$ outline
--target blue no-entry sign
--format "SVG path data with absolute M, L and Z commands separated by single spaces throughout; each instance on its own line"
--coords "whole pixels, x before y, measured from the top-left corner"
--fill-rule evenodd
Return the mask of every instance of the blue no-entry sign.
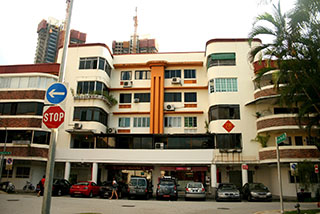
M 54 83 L 47 89 L 46 96 L 47 100 L 51 103 L 53 104 L 57 104 L 63 101 L 66 97 L 67 93 L 67 89 L 64 84 L 60 83 Z

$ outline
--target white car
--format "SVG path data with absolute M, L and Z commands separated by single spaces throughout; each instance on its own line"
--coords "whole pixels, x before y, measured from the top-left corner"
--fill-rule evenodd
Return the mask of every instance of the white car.
M 199 199 L 206 200 L 206 192 L 204 187 L 202 183 L 200 182 L 190 182 L 186 185 L 185 192 L 185 200 L 192 199 Z

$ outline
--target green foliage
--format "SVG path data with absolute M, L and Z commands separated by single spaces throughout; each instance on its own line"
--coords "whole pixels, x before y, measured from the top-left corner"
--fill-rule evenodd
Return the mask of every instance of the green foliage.
M 250 53 L 250 60 L 253 61 L 258 56 L 263 57 L 263 60 L 276 61 L 278 66 L 274 67 L 269 66 L 257 73 L 256 81 L 260 81 L 261 77 L 267 72 L 271 70 L 278 70 L 273 79 L 276 89 L 280 95 L 279 100 L 280 105 L 291 108 L 299 108 L 297 119 L 301 128 L 306 128 L 310 136 L 311 129 L 320 127 L 320 32 L 320 1 L 308 0 L 297 0 L 294 9 L 288 13 L 282 13 L 280 6 L 280 0 L 278 5 L 273 5 L 273 14 L 265 13 L 257 17 L 252 30 L 249 35 L 251 42 L 254 37 L 262 35 L 268 35 L 272 37 L 273 41 L 267 44 L 263 44 L 253 47 Z M 258 25 L 265 23 L 269 25 Z
M 312 174 L 314 170 L 314 166 L 312 162 L 305 160 L 304 161 L 298 164 L 298 173 L 300 180 L 299 182 L 302 187 L 303 187 L 307 192 L 310 186 L 311 182 L 310 178 L 312 177 Z
M 251 140 L 253 141 L 257 141 L 256 142 L 260 143 L 260 144 L 263 148 L 267 147 L 267 144 L 270 138 L 270 135 L 268 134 L 264 136 L 265 135 L 258 134 L 255 139 Z

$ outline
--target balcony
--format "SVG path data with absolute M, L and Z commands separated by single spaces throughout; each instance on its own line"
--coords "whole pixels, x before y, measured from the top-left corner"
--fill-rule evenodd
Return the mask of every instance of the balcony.
M 75 95 L 74 96 L 74 100 L 87 100 L 96 99 L 101 100 L 106 103 L 109 107 L 111 107 L 117 103 L 117 102 L 114 98 L 110 96 L 110 97 L 98 94 L 77 94 Z
M 9 152 L 10 152 L 10 157 L 17 157 L 25 159 L 25 158 L 36 159 L 46 159 L 48 158 L 48 154 L 49 146 L 47 145 L 35 145 L 31 144 L 27 145 L 14 145 L 10 143 L 7 143 L 6 147 L 6 151 Z M 0 147 L 0 151 L 3 151 L 3 147 Z
M 314 146 L 280 146 L 279 148 L 281 161 L 283 162 L 302 161 L 306 159 L 313 159 L 318 160 L 320 156 L 320 153 L 318 149 Z M 267 147 L 259 150 L 259 158 L 260 162 L 267 162 L 265 163 L 272 162 L 276 162 L 277 157 L 276 152 L 276 147 Z
M 282 130 L 285 129 L 299 129 L 299 125 L 297 120 L 295 114 L 274 114 L 262 117 L 261 117 L 257 119 L 257 129 L 258 133 L 270 131 Z M 306 125 L 306 124 L 302 122 L 302 125 Z

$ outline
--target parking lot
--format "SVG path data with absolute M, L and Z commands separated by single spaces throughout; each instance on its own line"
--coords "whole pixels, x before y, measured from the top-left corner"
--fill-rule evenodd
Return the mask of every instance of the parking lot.
M 278 213 L 276 212 L 280 207 L 279 202 L 249 202 L 245 201 L 239 202 L 217 202 L 210 198 L 205 201 L 184 201 L 184 198 L 179 198 L 178 201 L 156 200 L 154 197 L 148 200 L 141 199 L 135 200 L 122 199 L 114 200 L 102 199 L 98 197 L 91 198 L 63 196 L 61 197 L 52 197 L 51 208 L 51 214 L 58 214 L 117 214 L 121 213 L 139 214 L 143 213 L 166 214 L 183 214 L 194 214 L 198 213 L 205 214 L 213 213 L 218 214 L 222 213 L 235 214 L 264 213 L 261 211 L 273 211 L 267 213 Z M 24 194 L 18 193 L 16 194 L 0 194 L 0 213 L 21 214 L 21 213 L 28 214 L 41 213 L 42 201 L 42 197 L 38 197 L 33 193 Z M 301 209 L 317 209 L 317 204 L 315 203 L 301 203 Z M 290 210 L 294 209 L 295 202 L 285 202 L 285 209 Z

